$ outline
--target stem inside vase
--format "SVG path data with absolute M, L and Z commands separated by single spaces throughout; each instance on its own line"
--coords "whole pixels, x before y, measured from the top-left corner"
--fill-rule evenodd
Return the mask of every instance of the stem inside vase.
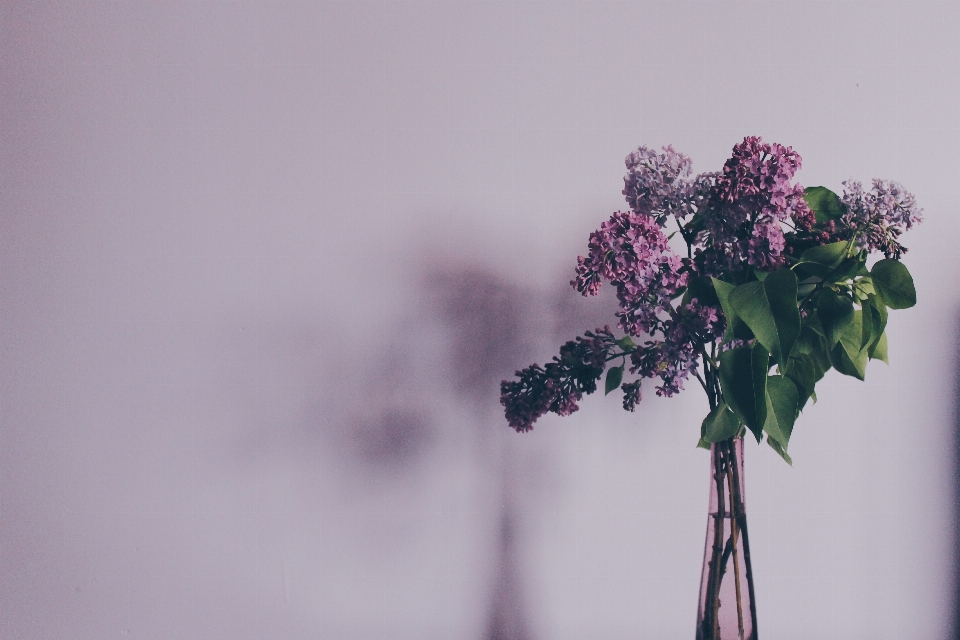
M 743 439 L 737 438 L 714 443 L 711 448 L 710 502 L 697 623 L 696 640 L 757 640 L 756 613 L 744 500 L 743 471 Z

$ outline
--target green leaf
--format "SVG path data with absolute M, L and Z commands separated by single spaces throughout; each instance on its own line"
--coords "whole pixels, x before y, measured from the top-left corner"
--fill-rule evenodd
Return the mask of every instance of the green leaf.
M 605 380 L 605 395 L 609 394 L 610 392 L 619 387 L 622 381 L 624 370 L 624 366 L 622 365 L 617 367 L 613 367 L 608 370 Z
M 893 259 L 884 259 L 877 262 L 873 267 L 871 274 L 874 286 L 881 300 L 892 309 L 903 309 L 913 307 L 916 303 L 916 292 L 912 278 L 908 270 L 900 261 Z
M 842 241 L 813 247 L 803 252 L 800 258 L 800 263 L 812 263 L 822 265 L 832 269 L 838 267 L 843 260 L 847 257 L 848 241 Z
M 712 411 L 708 415 L 703 421 L 701 429 L 702 436 L 700 441 L 705 441 L 709 444 L 726 440 L 735 436 L 740 427 L 740 423 L 736 416 L 728 407 L 726 403 L 722 403 Z
M 876 344 L 868 349 L 869 354 L 869 358 L 880 360 L 889 365 L 886 333 L 884 331 L 881 335 Z
M 774 437 L 786 450 L 798 411 L 798 389 L 789 378 L 779 375 L 768 376 L 766 388 L 767 413 L 763 428 L 768 435 Z
M 860 313 L 861 319 L 861 327 L 862 329 L 860 343 L 858 348 L 863 349 L 868 347 L 874 339 L 874 316 L 868 302 L 864 300 L 861 305 L 861 309 Z
M 865 379 L 865 371 L 868 359 L 869 347 L 863 345 L 863 321 L 864 315 L 863 310 L 856 310 L 850 322 L 841 328 L 837 334 L 838 343 L 831 352 L 831 361 L 834 367 L 843 374 L 852 376 L 861 380 Z
M 804 321 L 794 351 L 797 354 L 811 354 L 820 346 L 820 342 L 823 337 L 822 333 L 818 332 L 808 321 L 815 314 L 810 314 Z
M 861 344 L 861 348 L 866 348 L 870 353 L 882 336 L 885 329 L 887 318 L 886 306 L 874 295 L 868 295 L 866 299 L 862 301 L 862 316 L 863 334 Z
M 778 442 L 772 438 L 768 434 L 767 441 L 768 445 L 779 455 L 792 467 L 792 459 L 787 453 L 784 447 Z
M 826 187 L 817 186 L 804 189 L 804 199 L 815 215 L 817 223 L 823 223 L 833 220 L 839 219 L 845 211 L 845 207 L 837 194 Z
M 621 349 L 626 350 L 631 349 L 636 346 L 632 339 L 628 334 L 617 340 L 617 345 L 621 347 Z
M 853 359 L 863 348 L 862 340 L 863 328 L 863 311 L 858 309 L 854 311 L 853 317 L 849 323 L 840 328 L 837 334 L 839 343 L 844 347 Z
M 752 431 L 759 443 L 767 413 L 766 390 L 767 372 L 769 368 L 769 352 L 758 342 L 752 347 L 740 347 L 723 352 L 720 357 L 720 377 L 722 394 L 727 403 L 745 425 Z
M 729 295 L 737 286 L 711 277 L 715 292 L 722 308 L 726 321 L 726 328 L 724 340 L 728 340 L 734 338 L 745 340 L 752 339 L 754 336 L 750 329 L 736 313 L 729 299 Z
M 854 292 L 857 297 L 862 300 L 870 296 L 876 294 L 875 288 L 873 286 L 871 276 L 859 277 L 853 284 L 854 286 Z
M 830 352 L 830 359 L 833 367 L 843 374 L 851 376 L 861 380 L 865 380 L 865 373 L 868 357 L 868 349 L 864 349 L 858 352 L 851 353 L 842 343 L 838 343 Z
M 853 303 L 850 299 L 838 294 L 831 289 L 824 289 L 817 295 L 817 315 L 824 332 L 829 348 L 833 347 L 839 340 L 840 332 L 852 322 L 854 313 Z
M 821 378 L 823 374 L 811 356 L 807 354 L 802 354 L 795 356 L 791 356 L 784 370 L 784 375 L 790 379 L 796 387 L 798 394 L 797 404 L 798 410 L 802 410 L 808 400 L 814 393 L 816 382 Z
M 888 311 L 886 305 L 875 295 L 870 295 L 867 299 L 867 304 L 870 308 L 872 317 L 872 327 L 874 338 L 869 345 L 871 349 L 875 346 L 884 332 L 888 318 Z
M 752 282 L 737 287 L 728 294 L 729 302 L 737 316 L 741 318 L 753 332 L 757 339 L 772 355 L 777 362 L 784 362 L 789 355 L 800 333 L 801 319 L 797 303 L 797 280 L 795 275 L 788 267 L 770 273 L 762 282 Z

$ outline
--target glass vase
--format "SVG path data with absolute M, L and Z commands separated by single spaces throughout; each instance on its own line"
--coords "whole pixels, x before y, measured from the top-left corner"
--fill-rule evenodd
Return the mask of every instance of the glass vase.
M 706 538 L 697 620 L 696 640 L 757 640 L 755 598 L 744 503 L 743 439 L 737 438 L 715 443 L 711 447 L 710 496 Z

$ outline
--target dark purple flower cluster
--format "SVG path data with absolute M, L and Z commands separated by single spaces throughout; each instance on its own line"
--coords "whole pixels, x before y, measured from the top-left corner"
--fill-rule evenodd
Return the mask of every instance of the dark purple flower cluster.
M 584 295 L 596 295 L 604 278 L 616 286 L 621 308 L 617 315 L 624 330 L 631 335 L 638 336 L 656 331 L 660 324 L 660 316 L 671 311 L 671 301 L 687 283 L 689 274 L 683 270 L 684 261 L 669 248 L 668 239 L 653 216 L 632 212 L 617 212 L 590 236 L 588 256 L 578 258 L 576 278 L 570 283 Z
M 846 209 L 841 221 L 845 229 L 845 239 L 855 237 L 856 248 L 881 251 L 888 258 L 898 258 L 908 250 L 897 241 L 900 235 L 922 220 L 922 210 L 917 207 L 914 196 L 905 190 L 897 182 L 875 179 L 871 191 L 865 192 L 859 181 L 845 181 L 842 199 Z
M 699 303 L 694 297 L 689 303 L 678 308 L 664 324 L 662 339 L 647 342 L 631 354 L 631 372 L 645 378 L 659 377 L 662 382 L 657 388 L 656 395 L 670 397 L 681 391 L 689 373 L 697 367 L 701 350 L 704 344 L 711 343 L 723 336 L 725 324 L 721 309 Z
M 593 332 L 589 331 L 562 346 L 559 354 L 543 367 L 536 364 L 516 372 L 517 380 L 501 382 L 501 403 L 505 408 L 506 417 L 510 426 L 519 432 L 530 431 L 538 418 L 548 412 L 553 412 L 564 417 L 578 410 L 578 403 L 582 397 L 595 391 L 597 381 L 604 371 L 608 357 L 617 344 L 612 332 L 608 326 Z
M 725 271 L 737 271 L 748 265 L 765 270 L 773 270 L 785 264 L 786 240 L 784 234 L 784 224 L 805 229 L 812 227 L 815 221 L 814 215 L 803 198 L 803 187 L 790 182 L 801 165 L 801 157 L 789 147 L 774 143 L 765 143 L 758 137 L 748 137 L 733 148 L 733 154 L 717 177 L 704 212 L 702 241 L 705 246 L 697 252 L 699 261 L 707 272 L 715 274 Z

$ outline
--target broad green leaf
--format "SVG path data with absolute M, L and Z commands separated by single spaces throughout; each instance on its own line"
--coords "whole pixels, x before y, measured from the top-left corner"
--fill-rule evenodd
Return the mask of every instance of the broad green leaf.
M 885 304 L 875 295 L 869 295 L 867 301 L 868 305 L 870 306 L 873 317 L 872 324 L 875 337 L 871 344 L 871 347 L 876 344 L 885 329 L 888 318 L 888 310 Z
M 813 247 L 803 252 L 800 258 L 800 263 L 813 263 L 825 266 L 831 268 L 837 268 L 847 255 L 847 251 L 849 244 L 846 240 L 834 243 Z
M 900 261 L 893 259 L 884 259 L 877 262 L 873 267 L 871 274 L 874 286 L 880 298 L 892 309 L 903 309 L 913 307 L 916 303 L 916 293 L 912 277 L 906 267 Z
M 875 317 L 869 303 L 865 299 L 862 303 L 860 312 L 861 320 L 861 326 L 862 330 L 860 343 L 858 349 L 867 348 L 873 341 L 876 336 L 874 334 L 874 323 Z
M 816 383 L 823 375 L 811 356 L 806 354 L 802 354 L 790 357 L 784 371 L 784 375 L 790 379 L 796 387 L 798 394 L 797 407 L 801 411 L 809 398 L 813 395 Z
M 810 325 L 805 320 L 802 327 L 793 353 L 802 354 L 811 354 L 820 346 L 820 342 L 823 337 L 821 333 L 819 333 Z M 812 313 L 810 317 L 814 317 Z
M 817 277 L 808 277 L 798 282 L 798 299 L 802 299 L 806 297 L 814 291 L 819 283 L 823 280 Z
M 702 439 L 708 443 L 720 442 L 726 440 L 735 436 L 740 428 L 740 423 L 735 414 L 728 408 L 727 404 L 722 403 L 707 415 L 701 426 Z
M 617 367 L 613 367 L 608 370 L 605 380 L 605 395 L 618 388 L 622 381 L 624 370 L 624 366 L 622 365 Z
M 767 372 L 769 368 L 769 354 L 762 344 L 757 343 L 752 347 L 740 347 L 723 352 L 720 357 L 720 378 L 723 397 L 739 418 L 754 434 L 759 443 L 767 413 L 766 390 Z
M 885 305 L 874 295 L 870 295 L 861 303 L 862 311 L 863 334 L 862 341 L 862 348 L 866 348 L 871 351 L 883 334 L 886 325 L 887 315 Z
M 797 280 L 795 275 L 790 269 L 784 268 L 771 273 L 761 282 L 752 282 L 737 287 L 728 294 L 729 304 L 733 307 L 734 313 L 742 319 L 752 331 L 758 340 L 771 354 L 777 362 L 784 362 L 789 355 L 800 333 L 801 319 L 797 303 Z
M 848 297 L 839 295 L 831 289 L 822 289 L 817 297 L 817 315 L 830 349 L 838 342 L 840 333 L 853 320 L 854 310 L 852 302 Z
M 818 349 L 811 354 L 810 356 L 816 367 L 818 381 L 831 369 L 832 363 L 826 338 L 822 338 Z M 813 395 L 815 400 L 815 394 L 811 394 Z
M 856 295 L 861 299 L 865 299 L 872 294 L 876 294 L 875 288 L 873 286 L 871 276 L 865 276 L 857 279 L 854 283 L 854 290 Z
M 837 194 L 826 187 L 818 186 L 804 189 L 804 199 L 815 215 L 817 222 L 822 224 L 831 220 L 837 220 L 843 215 L 845 208 L 841 200 Z
M 748 326 L 744 322 L 736 313 L 729 300 L 729 295 L 737 286 L 711 277 L 715 292 L 722 308 L 726 321 L 726 328 L 724 340 L 729 340 L 733 338 L 748 340 L 754 337 Z
M 768 434 L 767 441 L 768 445 L 779 455 L 792 467 L 792 459 L 787 453 L 784 447 L 778 442 L 772 438 Z
M 618 347 L 619 346 L 624 350 L 631 349 L 636 346 L 632 339 L 628 334 L 617 340 Z
M 768 376 L 766 388 L 767 396 L 767 413 L 763 429 L 769 436 L 772 435 L 786 450 L 798 411 L 798 389 L 789 378 L 779 375 Z
M 803 328 L 808 328 L 812 330 L 817 334 L 825 337 L 825 332 L 820 321 L 819 316 L 815 313 L 809 313 L 802 319 L 802 324 Z
M 865 376 L 865 370 L 867 363 L 869 349 L 863 345 L 863 319 L 864 315 L 862 310 L 856 310 L 850 323 L 846 325 L 840 330 L 838 344 L 833 350 L 841 349 L 845 353 L 846 359 L 836 353 L 831 352 L 833 365 L 842 373 L 856 377 L 862 381 Z M 838 367 L 838 361 L 842 364 Z
M 885 363 L 889 364 L 886 333 L 883 332 L 876 344 L 869 348 L 869 358 L 883 361 Z
M 849 323 L 840 328 L 837 334 L 839 343 L 844 346 L 851 358 L 855 358 L 858 353 L 863 349 L 862 339 L 863 331 L 863 311 L 858 309 L 854 311 L 852 319 Z
M 868 349 L 863 349 L 852 356 L 842 343 L 837 343 L 830 352 L 830 359 L 833 367 L 842 374 L 851 376 L 861 380 L 865 380 L 865 373 L 868 357 Z

